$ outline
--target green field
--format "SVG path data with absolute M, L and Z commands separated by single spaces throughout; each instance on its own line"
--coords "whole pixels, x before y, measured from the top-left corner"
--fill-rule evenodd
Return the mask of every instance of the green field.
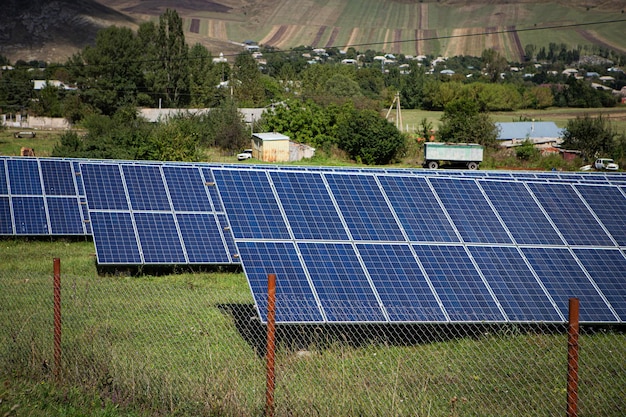
M 167 415 L 184 416 L 261 416 L 265 401 L 264 327 L 258 323 L 245 277 L 242 273 L 180 271 L 174 274 L 130 276 L 97 274 L 91 242 L 46 241 L 0 240 L 0 416 L 94 415 L 109 416 Z M 517 326 L 397 326 L 393 327 L 341 326 L 330 329 L 319 326 L 279 327 L 279 342 L 276 363 L 276 416 L 382 416 L 386 415 L 469 416 L 559 416 L 565 408 L 567 338 L 562 327 L 543 326 L 525 331 Z M 623 388 L 626 384 L 626 339 L 623 333 L 608 330 L 581 336 L 580 416 L 622 416 Z M 62 304 L 62 368 L 58 380 L 54 379 L 52 284 L 52 258 L 61 258 Z
M 515 41 L 515 33 L 487 35 L 490 31 L 503 32 L 516 28 L 522 49 L 528 43 L 547 48 L 550 43 L 564 44 L 571 48 L 607 44 L 624 52 L 623 34 L 626 29 L 626 22 L 618 20 L 623 17 L 617 3 L 606 3 L 601 7 L 590 7 L 582 3 L 543 2 L 475 2 L 469 3 L 424 1 L 416 2 L 365 0 L 287 1 L 283 0 L 260 5 L 254 17 L 232 14 L 224 15 L 226 29 L 223 38 L 238 41 L 249 39 L 284 49 L 302 45 L 321 47 L 335 46 L 341 48 L 353 45 L 362 52 L 371 49 L 390 53 L 448 55 L 467 55 L 480 56 L 484 49 L 493 47 L 512 61 L 520 61 L 519 48 Z M 432 39 L 419 49 L 416 39 Z M 274 32 L 281 25 L 289 28 L 278 35 Z M 618 22 L 607 24 L 592 24 L 614 20 Z M 318 39 L 320 28 L 324 32 Z M 329 37 L 335 31 L 336 37 Z

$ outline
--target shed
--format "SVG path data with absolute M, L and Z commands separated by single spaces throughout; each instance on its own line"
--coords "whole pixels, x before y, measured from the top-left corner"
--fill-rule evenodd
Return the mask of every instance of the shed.
M 260 160 L 268 162 L 284 162 L 289 161 L 290 152 L 289 145 L 289 137 L 279 133 L 269 132 L 267 133 L 254 133 L 252 137 L 253 147 L 253 156 Z
M 495 123 L 499 130 L 498 139 L 500 142 L 501 146 L 508 147 L 517 146 L 528 139 L 536 145 L 543 146 L 552 146 L 560 144 L 562 141 L 563 129 L 559 128 L 554 122 L 501 122 Z

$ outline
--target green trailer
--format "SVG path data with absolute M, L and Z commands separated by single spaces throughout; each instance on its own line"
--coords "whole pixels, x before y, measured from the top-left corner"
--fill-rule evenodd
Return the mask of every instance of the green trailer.
M 480 163 L 483 159 L 483 146 L 471 143 L 448 143 L 426 142 L 424 152 L 424 161 L 423 166 L 432 169 L 437 169 L 442 163 L 457 164 L 461 164 L 472 170 L 478 169 Z

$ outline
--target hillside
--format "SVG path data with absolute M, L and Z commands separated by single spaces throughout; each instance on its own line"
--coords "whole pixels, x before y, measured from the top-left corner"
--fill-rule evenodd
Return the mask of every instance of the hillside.
M 350 46 L 362 51 L 369 49 L 411 55 L 427 54 L 442 55 L 479 55 L 486 48 L 494 48 L 512 60 L 521 60 L 526 43 L 546 47 L 551 43 L 564 43 L 571 47 L 579 45 L 593 45 L 611 48 L 626 54 L 626 43 L 623 38 L 626 28 L 623 0 L 594 1 L 590 0 L 556 1 L 526 0 L 512 2 L 508 0 L 285 0 L 82 0 L 77 2 L 32 0 L 20 9 L 9 7 L 13 11 L 1 21 L 2 53 L 14 59 L 28 53 L 30 59 L 39 54 L 39 59 L 64 58 L 73 47 L 76 51 L 92 40 L 98 28 L 108 24 L 129 25 L 156 18 L 168 8 L 175 8 L 184 21 L 188 44 L 200 42 L 214 52 L 236 52 L 241 49 L 236 44 L 248 39 L 282 49 L 303 45 L 324 48 L 334 46 L 343 49 Z M 7 31 L 7 21 L 17 28 Z M 610 24 L 593 24 L 607 21 L 618 21 Z

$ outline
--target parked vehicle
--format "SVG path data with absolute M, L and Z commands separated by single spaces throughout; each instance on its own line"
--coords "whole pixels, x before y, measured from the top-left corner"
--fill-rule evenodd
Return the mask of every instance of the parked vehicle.
M 597 158 L 594 164 L 595 169 L 600 170 L 610 170 L 615 171 L 619 169 L 619 165 L 615 163 L 613 159 L 607 158 Z
M 432 169 L 437 169 L 441 163 L 460 164 L 465 165 L 468 169 L 473 170 L 478 169 L 480 163 L 483 159 L 483 146 L 478 144 L 466 143 L 448 143 L 426 142 L 425 145 L 423 166 Z
M 17 138 L 35 138 L 36 136 L 36 132 L 32 131 L 19 131 L 14 133 L 14 137 Z
M 241 161 L 242 160 L 244 160 L 252 158 L 252 149 L 246 149 L 237 155 L 237 159 Z

